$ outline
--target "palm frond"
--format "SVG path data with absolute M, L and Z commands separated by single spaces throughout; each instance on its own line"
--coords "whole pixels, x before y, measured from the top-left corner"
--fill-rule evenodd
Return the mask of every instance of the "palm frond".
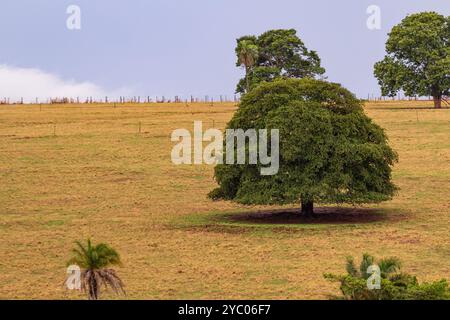
M 118 252 L 106 244 L 102 243 L 95 247 L 95 251 L 98 255 L 98 267 L 105 267 L 109 265 L 121 265 L 121 261 Z
M 349 275 L 356 277 L 359 275 L 354 262 L 354 258 L 350 256 L 346 258 L 346 271 L 347 271 Z
M 72 258 L 69 259 L 67 263 L 67 266 L 72 265 L 77 265 L 81 268 L 85 268 L 89 267 L 89 266 L 86 255 L 85 255 L 80 251 L 77 249 L 72 249 L 72 254 L 73 254 Z
M 81 251 L 82 253 L 83 254 L 87 256 L 89 255 L 88 252 L 90 241 L 90 239 L 87 240 L 88 244 L 88 248 L 85 248 L 83 244 L 79 241 L 75 241 L 75 243 Z M 76 250 L 75 248 L 74 250 Z
M 238 46 L 239 58 L 239 62 L 240 64 L 245 66 L 246 67 L 252 67 L 255 63 L 258 56 L 258 47 L 252 43 L 248 41 L 245 40 L 240 42 Z
M 368 268 L 372 265 L 373 265 L 375 260 L 373 256 L 369 255 L 368 253 L 364 253 L 363 256 L 363 258 L 360 265 L 360 270 L 361 276 L 365 279 L 366 279 L 371 276 L 367 272 Z
M 395 257 L 388 257 L 390 258 L 385 258 L 381 259 L 378 263 L 379 267 L 380 267 L 381 275 L 383 278 L 387 278 L 388 275 L 395 273 L 401 269 L 401 263 L 399 259 Z
M 109 286 L 116 294 L 126 294 L 124 289 L 124 285 L 122 281 L 113 269 L 102 269 L 97 271 L 96 271 L 106 288 L 107 287 Z

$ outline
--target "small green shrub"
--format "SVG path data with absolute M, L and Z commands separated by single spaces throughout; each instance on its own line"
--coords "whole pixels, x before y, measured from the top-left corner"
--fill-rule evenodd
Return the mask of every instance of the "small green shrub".
M 398 258 L 385 258 L 380 260 L 375 263 L 374 257 L 368 254 L 364 254 L 361 262 L 359 268 L 357 268 L 352 257 L 347 258 L 346 269 L 348 274 L 342 275 L 324 274 L 326 279 L 340 283 L 340 289 L 343 295 L 342 297 L 334 297 L 338 299 L 355 300 L 450 300 L 450 288 L 447 281 L 443 279 L 435 282 L 420 284 L 415 276 L 400 272 L 401 267 L 401 263 Z M 368 268 L 376 263 L 380 270 L 380 289 L 369 289 L 368 284 L 368 279 L 372 274 L 367 273 Z

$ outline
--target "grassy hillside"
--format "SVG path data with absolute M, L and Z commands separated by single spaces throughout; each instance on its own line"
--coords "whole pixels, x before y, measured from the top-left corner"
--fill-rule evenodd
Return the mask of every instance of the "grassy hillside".
M 291 214 L 277 214 L 279 207 L 247 207 L 227 202 L 211 202 L 205 196 L 215 185 L 212 166 L 176 166 L 171 163 L 170 154 L 173 144 L 170 140 L 172 130 L 179 128 L 193 129 L 193 120 L 202 120 L 205 127 L 224 128 L 236 108 L 233 104 L 198 105 L 166 104 L 113 106 L 109 105 L 0 105 L 0 298 L 79 298 L 85 296 L 64 290 L 65 264 L 75 240 L 91 237 L 96 241 L 106 241 L 121 253 L 124 266 L 117 270 L 127 286 L 128 298 L 159 299 L 235 298 L 282 299 L 326 298 L 329 293 L 337 293 L 337 287 L 323 279 L 323 272 L 340 273 L 343 267 L 342 262 L 347 255 L 359 256 L 366 251 L 378 256 L 398 256 L 404 263 L 404 270 L 418 275 L 421 281 L 434 280 L 449 276 L 450 234 L 450 109 L 434 110 L 429 102 L 381 102 L 366 104 L 366 113 L 386 129 L 393 148 L 399 153 L 400 161 L 394 171 L 394 181 L 402 189 L 392 202 L 360 208 L 327 208 L 320 210 L 322 217 L 315 223 L 305 223 Z

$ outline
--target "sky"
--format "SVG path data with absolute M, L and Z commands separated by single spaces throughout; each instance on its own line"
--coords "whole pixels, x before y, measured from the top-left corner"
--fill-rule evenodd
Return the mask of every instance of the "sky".
M 362 98 L 372 95 L 379 95 L 379 88 L 373 74 L 373 64 L 382 59 L 388 32 L 408 14 L 424 11 L 435 11 L 445 15 L 450 15 L 450 0 L 276 0 L 109 0 L 2 0 L 0 6 L 0 99 L 7 97 L 14 99 L 21 97 L 30 100 L 64 96 L 116 97 L 121 96 L 205 96 L 233 95 L 237 82 L 245 72 L 236 66 L 235 48 L 236 38 L 249 34 L 260 34 L 270 29 L 295 28 L 307 47 L 319 53 L 329 81 L 340 83 Z M 366 8 L 374 4 L 380 8 L 380 29 L 368 29 L 367 20 L 371 17 Z M 66 21 L 74 16 L 66 11 L 71 4 L 80 7 L 80 29 L 69 29 Z

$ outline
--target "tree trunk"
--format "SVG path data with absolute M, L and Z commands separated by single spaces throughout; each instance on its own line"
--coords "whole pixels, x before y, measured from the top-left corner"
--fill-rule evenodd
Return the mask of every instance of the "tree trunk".
M 306 217 L 308 218 L 315 217 L 314 209 L 314 205 L 313 201 L 309 200 L 302 200 L 301 203 L 301 214 Z
M 437 108 L 442 108 L 442 96 L 438 95 L 434 95 L 436 96 L 433 96 L 434 103 L 434 107 Z
M 98 300 L 98 285 L 99 285 L 96 280 L 94 275 L 93 274 L 91 280 L 90 278 L 89 289 L 89 300 Z
M 245 75 L 246 81 L 246 92 L 247 94 L 250 90 L 250 84 L 249 79 L 250 81 L 249 77 L 250 69 L 249 67 L 246 67 L 246 77 Z

